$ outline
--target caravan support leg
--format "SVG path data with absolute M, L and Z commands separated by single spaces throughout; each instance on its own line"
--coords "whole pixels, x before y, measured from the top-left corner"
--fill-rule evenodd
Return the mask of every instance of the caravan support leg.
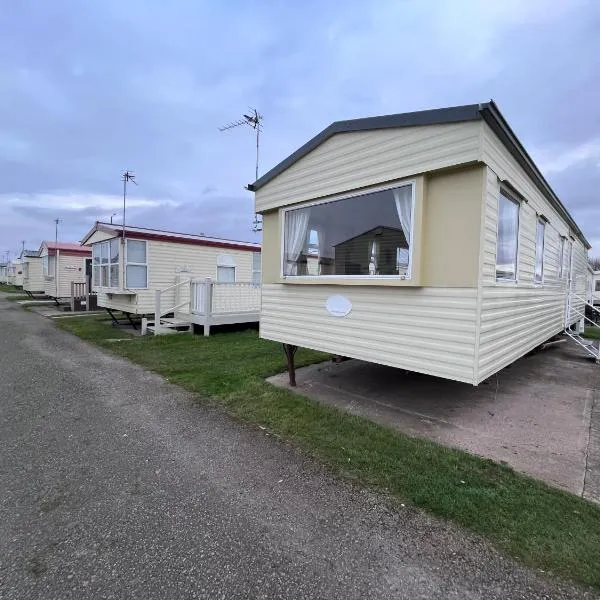
M 283 349 L 286 356 L 288 369 L 289 379 L 289 383 L 291 387 L 296 387 L 295 369 L 294 357 L 298 347 L 294 345 L 283 343 Z
M 125 313 L 129 321 L 129 322 L 134 330 L 137 330 L 137 327 L 133 320 L 131 318 L 131 314 L 129 313 Z
M 112 311 L 108 308 L 105 308 L 106 311 L 109 315 L 112 321 L 112 325 L 115 326 L 119 325 L 119 323 Z

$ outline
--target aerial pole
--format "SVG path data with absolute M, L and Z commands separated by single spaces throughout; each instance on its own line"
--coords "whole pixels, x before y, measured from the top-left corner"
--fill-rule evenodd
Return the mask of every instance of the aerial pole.
M 127 170 L 122 173 L 123 189 L 123 213 L 122 234 L 123 244 L 125 243 L 126 231 L 125 232 L 126 220 L 126 205 L 127 187 L 127 183 L 131 182 L 137 186 L 138 185 L 135 179 L 135 174 L 128 170 Z M 112 223 L 112 216 L 111 221 Z
M 258 180 L 259 166 L 260 132 L 262 128 L 263 115 L 259 113 L 256 109 L 251 109 L 249 114 L 243 114 L 241 119 L 237 120 L 219 128 L 220 132 L 246 125 L 255 130 L 256 134 L 256 149 L 255 172 L 255 180 Z M 255 214 L 253 226 L 253 232 L 262 231 L 262 222 L 259 220 L 258 215 Z

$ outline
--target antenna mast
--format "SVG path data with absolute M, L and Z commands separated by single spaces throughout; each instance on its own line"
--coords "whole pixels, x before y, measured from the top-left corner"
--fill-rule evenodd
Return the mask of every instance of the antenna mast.
M 246 125 L 255 130 L 256 134 L 256 151 L 255 174 L 255 180 L 258 180 L 259 166 L 260 134 L 262 126 L 263 115 L 259 113 L 256 109 L 252 108 L 248 114 L 243 114 L 241 119 L 232 122 L 218 129 L 222 132 L 231 129 Z M 255 213 L 253 228 L 253 232 L 262 231 L 262 223 Z
M 58 243 L 58 225 L 63 221 L 58 217 L 54 219 L 55 227 L 55 242 Z
M 127 184 L 129 182 L 133 182 L 137 187 L 137 183 L 135 180 L 135 174 L 128 170 L 127 170 L 122 173 L 123 189 L 123 213 L 122 234 L 123 242 L 124 244 L 126 233 L 125 234 L 126 215 L 126 206 Z M 112 216 L 111 221 L 112 223 Z

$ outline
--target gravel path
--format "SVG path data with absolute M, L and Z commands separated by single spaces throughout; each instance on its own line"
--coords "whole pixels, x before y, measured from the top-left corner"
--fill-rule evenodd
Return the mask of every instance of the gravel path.
M 95 599 L 282 598 L 399 599 L 593 598 L 573 586 L 557 583 L 501 557 L 480 540 L 413 509 L 390 510 L 380 496 L 334 478 L 323 467 L 258 429 L 241 425 L 218 412 L 193 405 L 190 394 L 128 362 L 106 354 L 55 328 L 52 322 L 0 299 L 0 599 Z

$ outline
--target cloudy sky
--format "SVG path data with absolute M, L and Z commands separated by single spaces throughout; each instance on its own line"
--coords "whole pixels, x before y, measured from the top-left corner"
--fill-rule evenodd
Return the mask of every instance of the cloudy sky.
M 5 250 L 17 251 L 22 239 L 31 248 L 54 235 L 54 218 L 60 217 L 60 238 L 70 241 L 79 240 L 96 219 L 121 218 L 121 170 L 134 170 L 139 184 L 129 195 L 127 221 L 139 225 L 255 241 L 252 196 L 243 186 L 254 179 L 254 140 L 249 127 L 220 133 L 218 127 L 240 116 L 251 105 L 264 114 L 261 174 L 334 120 L 485 101 L 493 98 L 600 255 L 600 3 L 595 0 L 505 0 L 501 2 L 455 0 L 289 1 L 111 0 L 0 0 L 0 259 Z

